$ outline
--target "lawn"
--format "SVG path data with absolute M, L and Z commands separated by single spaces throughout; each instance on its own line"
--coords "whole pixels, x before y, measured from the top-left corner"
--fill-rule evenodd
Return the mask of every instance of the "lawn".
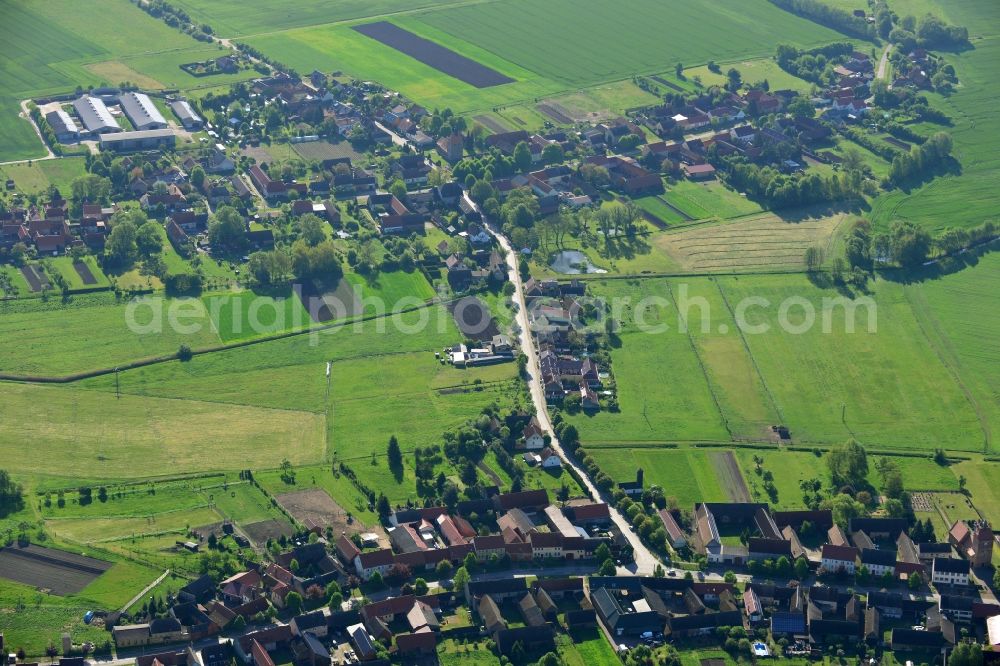
M 247 291 L 208 294 L 201 297 L 210 315 L 212 323 L 220 338 L 225 342 L 268 335 L 288 330 L 298 330 L 309 327 L 312 321 L 301 300 L 295 293 L 290 292 L 284 295 L 274 296 Z
M 616 662 L 617 656 L 608 641 L 599 630 L 593 629 L 576 634 L 572 637 L 565 635 L 557 636 L 557 650 L 565 666 L 595 666 L 601 664 L 612 664 Z
M 718 73 L 710 71 L 706 65 L 686 69 L 684 73 L 687 78 L 692 79 L 696 76 L 700 77 L 703 85 L 708 86 L 717 85 L 722 86 L 726 84 L 728 71 L 733 68 L 737 69 L 742 76 L 743 81 L 749 85 L 766 80 L 769 84 L 770 90 L 793 90 L 804 93 L 809 93 L 812 83 L 792 75 L 780 68 L 772 58 L 765 58 L 746 60 L 737 60 L 732 62 L 718 63 L 720 69 Z
M 517 368 L 512 364 L 460 371 L 440 365 L 429 351 L 399 355 L 387 355 L 346 360 L 333 364 L 328 422 L 330 450 L 339 458 L 349 460 L 369 457 L 374 452 L 382 454 L 390 436 L 396 435 L 404 452 L 429 444 L 439 443 L 441 433 L 479 414 L 482 408 L 494 401 L 509 405 L 511 399 L 520 393 L 514 378 Z M 377 403 L 380 417 L 371 419 L 373 405 Z
M 979 258 L 974 265 L 951 275 L 906 285 L 903 290 L 925 335 L 938 355 L 954 373 L 975 408 L 992 445 L 1000 431 L 1000 345 L 984 343 L 1000 325 L 1000 253 L 992 252 Z
M 719 452 L 691 448 L 671 449 L 639 448 L 588 448 L 588 452 L 595 458 L 602 470 L 608 474 L 617 482 L 635 480 L 637 469 L 643 468 L 646 487 L 657 485 L 663 488 L 666 497 L 676 499 L 678 507 L 691 511 L 696 502 L 728 501 L 729 497 L 721 484 L 710 456 Z
M 63 375 L 96 368 L 112 366 L 141 358 L 175 353 L 182 343 L 194 348 L 218 343 L 219 339 L 207 321 L 197 320 L 198 330 L 187 333 L 170 325 L 170 312 L 190 312 L 190 308 L 201 304 L 195 299 L 167 299 L 160 297 L 143 297 L 130 301 L 117 302 L 111 293 L 74 296 L 67 304 L 54 297 L 45 302 L 39 299 L 21 300 L 0 305 L 0 336 L 6 343 L 0 353 L 0 369 L 5 372 L 27 375 Z M 179 320 L 187 325 L 191 318 Z
M 28 194 L 42 194 L 51 186 L 55 186 L 63 196 L 68 198 L 70 194 L 72 181 L 76 178 L 86 174 L 85 161 L 83 157 L 67 157 L 60 159 L 37 161 L 30 163 L 12 164 L 0 166 L 0 175 L 4 179 L 14 179 L 18 191 Z
M 955 474 L 966 477 L 966 486 L 971 494 L 974 504 L 992 524 L 1000 524 L 1000 463 L 974 460 L 959 463 L 953 467 Z
M 101 605 L 83 597 L 61 597 L 40 592 L 32 587 L 0 578 L 0 608 L 3 608 L 3 625 L 6 647 L 13 652 L 23 648 L 29 657 L 40 658 L 45 656 L 45 649 L 50 643 L 59 646 L 63 632 L 69 632 L 74 643 L 92 641 L 99 646 L 109 640 L 109 635 L 103 628 L 84 624 L 83 617 L 88 610 L 98 609 Z
M 71 291 L 87 290 L 110 286 L 110 282 L 99 266 L 96 259 L 89 254 L 78 260 L 65 256 L 46 259 L 43 263 L 50 266 L 65 278 Z M 88 285 L 84 283 L 83 279 L 74 266 L 75 261 L 80 261 L 88 267 L 96 282 Z
M 722 419 L 699 355 L 690 336 L 679 330 L 670 281 L 648 279 L 590 283 L 592 294 L 606 297 L 622 311 L 617 318 L 621 325 L 618 343 L 611 350 L 612 368 L 617 386 L 620 411 L 615 413 L 604 411 L 591 415 L 581 414 L 571 417 L 584 442 L 608 442 L 729 440 L 730 436 Z M 666 326 L 665 330 L 642 331 L 639 324 L 643 322 L 649 327 Z
M 370 278 L 353 273 L 347 273 L 344 278 L 360 292 L 361 297 L 365 302 L 365 314 L 372 314 L 380 311 L 391 312 L 395 309 L 425 302 L 435 296 L 434 290 L 421 271 L 406 272 L 401 270 L 393 272 L 381 272 Z
M 0 419 L 0 452 L 9 471 L 26 474 L 41 472 L 115 479 L 138 478 L 195 471 L 275 467 L 284 457 L 301 464 L 321 460 L 324 452 L 324 417 L 306 412 L 231 405 L 191 400 L 168 400 L 123 394 L 118 400 L 110 393 L 63 387 L 0 383 L 0 397 L 10 413 L 19 414 L 17 419 Z M 26 440 L 46 453 L 42 458 L 21 455 Z M 73 461 L 66 468 L 52 467 L 52 460 Z
M 803 276 L 760 276 L 719 279 L 719 284 L 734 308 L 746 303 L 746 340 L 755 364 L 774 399 L 780 417 L 797 442 L 835 442 L 854 437 L 871 446 L 930 450 L 936 447 L 975 451 L 983 448 L 984 434 L 973 409 L 951 374 L 927 342 L 899 284 L 878 281 L 869 307 L 854 308 L 855 330 L 849 333 L 847 309 L 828 305 L 825 315 L 822 299 L 837 296 L 813 285 Z M 814 326 L 803 327 L 810 305 L 816 314 Z M 766 299 L 769 305 L 743 300 L 751 298 Z M 785 302 L 784 330 L 778 320 Z M 748 333 L 758 326 L 768 327 L 758 334 Z
M 698 183 L 687 180 L 682 180 L 668 186 L 665 199 L 695 219 L 713 217 L 724 219 L 762 212 L 761 206 L 728 188 L 720 182 L 714 181 Z

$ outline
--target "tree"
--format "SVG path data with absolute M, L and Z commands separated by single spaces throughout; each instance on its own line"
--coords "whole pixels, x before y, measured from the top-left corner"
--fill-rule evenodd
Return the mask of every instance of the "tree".
M 822 509 L 828 509 L 832 511 L 834 522 L 846 529 L 849 523 L 852 518 L 860 517 L 866 515 L 866 510 L 863 504 L 853 499 L 850 495 L 844 494 L 839 494 L 825 501 L 820 505 Z
M 219 206 L 208 226 L 209 240 L 214 249 L 221 249 L 225 251 L 239 252 L 245 249 L 248 244 L 247 232 L 244 219 L 236 209 L 230 206 Z
M 808 271 L 813 272 L 817 270 L 822 265 L 824 257 L 822 248 L 818 246 L 810 246 L 805 253 L 805 261 Z
M 809 567 L 808 562 L 804 557 L 800 557 L 795 561 L 794 568 L 795 578 L 801 581 L 808 577 L 809 573 Z
M 312 213 L 308 213 L 300 217 L 297 223 L 299 237 L 303 240 L 310 246 L 316 246 L 326 238 L 325 229 L 325 224 L 319 217 Z
M 135 233 L 135 241 L 139 254 L 147 257 L 161 253 L 163 246 L 163 238 L 160 225 L 152 221 L 147 221 L 138 228 Z
M 190 183 L 196 188 L 200 190 L 205 182 L 206 174 L 203 168 L 200 165 L 193 168 L 190 174 Z
M 293 591 L 286 594 L 285 603 L 286 607 L 292 615 L 299 615 L 302 610 L 304 602 L 302 595 L 297 592 Z
M 117 266 L 130 266 L 134 261 L 137 253 L 136 234 L 136 226 L 128 219 L 115 225 L 108 237 L 105 247 L 105 255 L 111 263 Z
M 451 563 L 447 560 L 441 560 L 438 564 L 436 568 L 436 573 L 439 578 L 447 578 L 452 572 L 453 567 Z
M 383 577 L 380 572 L 376 571 L 371 574 L 368 580 L 371 585 L 375 587 L 379 588 L 384 586 L 384 581 Z
M 737 580 L 736 574 L 731 570 L 725 572 L 724 577 L 724 581 L 728 584 L 736 584 Z
M 866 451 L 862 445 L 852 438 L 839 447 L 832 449 L 827 455 L 827 463 L 833 482 L 834 486 L 850 485 L 863 485 L 869 470 Z
M 470 580 L 470 576 L 467 569 L 463 566 L 456 570 L 453 578 L 454 588 L 460 591 L 465 589 L 464 588 Z
M 391 507 L 387 498 L 384 493 L 380 493 L 376 502 L 376 508 L 378 515 L 382 518 L 388 518 L 391 512 Z
M 0 470 L 0 519 L 9 514 L 18 512 L 24 508 L 23 491 L 22 486 L 14 482 L 6 470 Z
M 914 591 L 919 590 L 923 583 L 922 578 L 918 572 L 914 572 L 909 574 L 908 581 L 908 585 L 909 589 Z
M 541 155 L 543 162 L 550 164 L 561 163 L 564 159 L 564 151 L 560 144 L 556 143 L 545 145 Z
M 983 662 L 983 656 L 982 647 L 977 643 L 963 642 L 958 643 L 952 652 L 948 662 L 949 666 L 982 666 Z
M 902 266 L 908 268 L 918 267 L 925 262 L 930 251 L 932 243 L 929 233 L 925 230 L 908 221 L 896 221 L 890 229 L 890 244 L 893 259 Z
M 614 576 L 616 573 L 616 566 L 614 560 L 608 559 L 603 561 L 598 571 L 598 575 L 603 576 Z
M 388 189 L 389 192 L 398 199 L 403 200 L 407 197 L 407 188 L 404 182 L 399 179 L 395 179 L 390 185 Z
M 514 147 L 513 156 L 514 164 L 518 172 L 526 172 L 532 166 L 532 156 L 530 148 L 526 142 L 521 141 Z
M 392 435 L 389 440 L 387 448 L 387 458 L 390 469 L 402 469 L 403 461 L 402 453 L 397 439 L 395 435 Z
M 795 118 L 813 118 L 815 115 L 815 108 L 810 100 L 802 96 L 798 96 L 788 104 L 787 111 L 792 114 Z
M 742 78 L 740 72 L 735 68 L 730 68 L 727 72 L 727 78 L 726 89 L 732 92 L 738 91 L 742 86 Z
M 421 578 L 417 578 L 414 582 L 413 589 L 414 587 L 414 594 L 421 596 L 427 594 L 428 590 L 428 585 L 425 579 Z

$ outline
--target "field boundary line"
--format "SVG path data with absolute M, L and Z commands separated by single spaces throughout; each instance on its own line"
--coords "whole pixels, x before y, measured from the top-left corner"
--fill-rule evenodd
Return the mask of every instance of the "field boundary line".
M 711 278 L 711 280 L 715 285 L 729 313 L 733 320 L 739 335 L 740 340 L 767 395 L 772 407 L 783 425 L 785 419 L 783 413 L 766 381 L 762 372 L 752 352 L 742 329 L 736 321 L 736 317 L 726 294 L 721 285 L 717 279 Z
M 142 597 L 166 578 L 170 573 L 170 569 L 166 569 L 161 575 L 148 585 L 121 608 L 120 613 L 123 614 L 133 605 L 139 601 Z

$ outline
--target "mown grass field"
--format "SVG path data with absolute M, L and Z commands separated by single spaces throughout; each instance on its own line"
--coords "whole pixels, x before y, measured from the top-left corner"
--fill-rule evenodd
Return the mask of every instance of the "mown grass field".
M 95 603 L 86 598 L 78 597 L 62 597 L 42 593 L 31 587 L 0 578 L 0 608 L 4 609 L 2 617 L 5 637 L 5 645 L 15 652 L 20 648 L 24 649 L 27 655 L 38 658 L 44 657 L 46 647 L 52 642 L 57 642 L 63 632 L 68 632 L 74 643 L 92 641 L 99 646 L 110 638 L 104 629 L 82 623 L 84 614 L 95 607 Z
M 569 0 L 540 4 L 516 1 L 441 8 L 390 17 L 393 22 L 516 79 L 514 83 L 477 90 L 359 34 L 343 24 L 303 27 L 251 37 L 247 41 L 271 56 L 303 71 L 308 68 L 339 69 L 360 78 L 377 80 L 429 106 L 450 107 L 457 112 L 482 111 L 629 78 L 634 74 L 664 72 L 680 59 L 697 65 L 711 59 L 730 60 L 771 54 L 779 39 L 807 46 L 835 40 L 837 33 L 779 10 L 764 1 L 748 6 L 729 0 L 706 7 L 682 5 L 665 6 L 652 0 L 644 0 L 625 13 L 610 5 L 590 6 L 582 14 Z M 664 41 L 660 27 L 667 20 L 673 27 L 672 38 Z M 609 105 L 614 113 L 622 110 L 625 103 Z M 521 120 L 537 124 L 536 117 Z M 602 49 L 590 48 L 598 40 Z M 560 31 L 550 30 L 558 22 Z M 574 15 L 571 23 L 562 19 Z
M 18 191 L 28 194 L 40 194 L 46 192 L 50 186 L 55 186 L 64 197 L 69 197 L 71 184 L 74 179 L 86 173 L 84 157 L 66 157 L 61 159 L 40 161 L 30 163 L 12 164 L 0 166 L 0 175 L 5 179 L 14 179 Z
M 1000 432 L 1000 346 L 990 343 L 992 333 L 1000 328 L 1000 254 L 994 251 L 979 257 L 974 266 L 942 278 L 906 285 L 903 289 L 923 332 L 937 354 L 954 374 L 976 411 L 992 446 Z
M 717 73 L 709 70 L 707 65 L 687 68 L 684 73 L 687 78 L 692 79 L 696 76 L 700 77 L 702 84 L 706 86 L 716 85 L 723 86 L 727 81 L 727 73 L 732 68 L 737 69 L 746 83 L 751 84 L 767 81 L 771 90 L 793 90 L 805 93 L 809 92 L 811 84 L 803 79 L 794 76 L 782 70 L 771 57 L 747 60 L 737 60 L 732 62 L 718 63 L 721 71 Z
M 603 470 L 617 481 L 635 480 L 637 469 L 643 468 L 646 486 L 657 485 L 663 488 L 666 497 L 675 498 L 681 508 L 691 510 L 695 502 L 714 501 L 728 501 L 729 497 L 719 481 L 711 456 L 721 452 L 690 448 L 668 449 L 644 448 L 590 448 L 586 449 Z
M 666 200 L 695 219 L 702 219 L 712 217 L 725 219 L 762 212 L 762 208 L 756 203 L 744 197 L 717 181 L 712 181 L 700 183 L 687 180 L 682 180 L 667 186 Z
M 770 212 L 743 217 L 720 225 L 700 225 L 657 236 L 654 243 L 666 252 L 685 269 L 699 273 L 788 269 L 805 268 L 804 257 L 806 249 L 815 246 L 830 254 L 834 237 L 847 217 L 842 214 L 812 217 L 791 221 Z
M 593 294 L 622 300 L 620 343 L 611 352 L 621 411 L 572 416 L 585 442 L 626 444 L 641 441 L 765 439 L 768 424 L 785 423 L 796 442 L 838 443 L 852 436 L 875 448 L 984 450 L 985 434 L 978 415 L 958 379 L 962 370 L 947 367 L 926 337 L 901 284 L 877 281 L 871 306 L 854 308 L 854 332 L 849 332 L 847 308 L 829 300 L 839 294 L 815 286 L 804 276 L 760 276 L 591 281 Z M 968 307 L 964 328 L 969 336 L 987 330 L 992 315 Z M 979 376 L 980 412 L 991 409 L 987 363 Z M 960 272 L 913 288 L 945 288 Z M 978 349 L 970 337 L 954 344 L 969 354 Z M 808 307 L 815 313 L 814 325 L 801 329 Z M 638 322 L 669 328 L 646 333 L 639 330 Z M 687 311 L 688 332 L 681 331 L 681 311 Z M 743 327 L 735 326 L 742 310 Z M 869 333 L 869 316 L 876 329 Z
M 750 297 L 767 299 L 772 306 L 747 309 L 746 320 L 750 326 L 769 325 L 767 333 L 745 335 L 748 348 L 775 401 L 779 415 L 797 441 L 839 441 L 852 436 L 875 447 L 926 448 L 940 447 L 974 451 L 983 449 L 984 437 L 976 415 L 950 373 L 927 343 L 899 284 L 878 281 L 874 295 L 875 315 L 863 308 L 855 308 L 855 332 L 849 333 L 845 308 L 829 308 L 829 332 L 823 332 L 822 300 L 836 295 L 813 286 L 804 276 L 764 276 L 752 278 L 720 278 L 719 283 L 732 305 Z M 811 304 L 817 314 L 815 324 L 806 331 L 795 333 L 806 317 L 804 302 Z M 781 303 L 795 304 L 787 299 L 805 299 L 787 310 L 785 331 L 778 319 Z M 869 332 L 868 321 L 876 323 L 875 332 Z
M 169 308 L 201 306 L 200 301 L 189 299 L 176 300 L 153 297 L 144 297 L 127 303 L 117 302 L 111 293 L 74 296 L 66 305 L 57 297 L 44 302 L 39 299 L 21 300 L 0 305 L 0 337 L 8 342 L 0 353 L 0 371 L 28 375 L 63 375 L 84 370 L 121 364 L 131 360 L 176 352 L 182 343 L 194 348 L 220 343 L 206 316 L 196 323 L 199 330 L 184 334 L 169 325 Z M 130 327 L 130 321 L 139 326 Z
M 88 476 L 109 479 L 139 478 L 184 472 L 276 466 L 284 457 L 300 464 L 322 460 L 325 442 L 323 416 L 307 412 L 229 405 L 193 400 L 166 400 L 125 394 L 116 399 L 114 394 L 71 387 L 0 383 L 0 398 L 14 417 L 0 420 L 0 454 L 6 459 L 5 467 L 12 473 L 28 474 L 39 473 Z M 24 442 L 29 442 L 45 456 L 23 456 Z M 53 465 L 53 461 L 66 461 L 66 466 Z

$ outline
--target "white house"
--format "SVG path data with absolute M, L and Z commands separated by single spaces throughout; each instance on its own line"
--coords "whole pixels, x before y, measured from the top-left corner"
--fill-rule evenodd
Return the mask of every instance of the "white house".
M 932 568 L 932 583 L 936 585 L 942 584 L 967 586 L 969 582 L 970 566 L 967 560 L 947 558 L 934 558 Z
M 545 448 L 540 455 L 542 468 L 549 469 L 557 469 L 562 467 L 562 462 L 560 457 L 550 448 Z
M 855 548 L 846 546 L 837 546 L 829 544 L 825 544 L 822 548 L 821 557 L 821 564 L 822 568 L 830 572 L 851 575 L 855 573 L 858 553 Z
M 532 417 L 531 421 L 524 429 L 522 434 L 525 444 L 525 449 L 530 450 L 541 450 L 545 445 L 544 435 L 539 422 L 536 417 Z

